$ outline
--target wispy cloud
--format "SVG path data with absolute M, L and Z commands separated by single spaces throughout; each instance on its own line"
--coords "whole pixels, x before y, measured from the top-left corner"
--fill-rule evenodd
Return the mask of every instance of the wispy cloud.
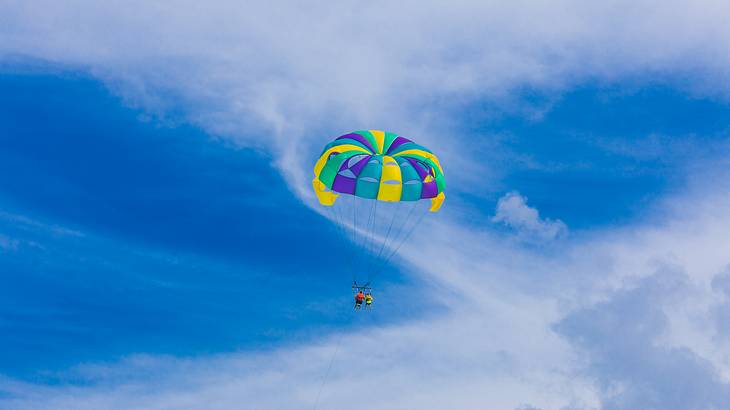
M 502 223 L 516 230 L 525 239 L 549 240 L 564 236 L 567 232 L 567 227 L 561 220 L 553 220 L 540 217 L 538 210 L 527 205 L 527 199 L 517 192 L 511 192 L 506 194 L 497 202 L 496 213 L 492 218 L 492 222 Z
M 0 250 L 11 251 L 15 252 L 22 248 L 40 250 L 44 249 L 44 245 L 37 240 L 46 235 L 54 237 L 83 237 L 84 233 L 55 224 L 47 224 L 22 215 L 7 212 L 0 210 L 0 228 L 8 230 L 6 234 L 0 233 Z
M 317 151 L 323 138 L 355 128 L 379 127 L 418 137 L 425 144 L 437 142 L 442 155 L 451 166 L 451 178 L 467 178 L 458 168 L 473 163 L 452 158 L 469 158 L 472 152 L 450 133 L 455 127 L 448 114 L 475 100 L 489 101 L 495 107 L 521 107 L 512 102 L 515 90 L 528 88 L 553 95 L 585 81 L 615 81 L 620 78 L 650 76 L 652 81 L 675 80 L 680 86 L 710 94 L 727 95 L 730 60 L 718 39 L 730 35 L 726 22 L 730 9 L 721 2 L 670 2 L 659 8 L 651 1 L 614 3 L 610 6 L 570 1 L 546 4 L 538 3 L 461 2 L 444 11 L 440 4 L 424 2 L 375 3 L 315 3 L 306 8 L 274 6 L 268 3 L 211 2 L 202 12 L 185 1 L 160 3 L 134 2 L 119 6 L 82 1 L 40 3 L 31 9 L 18 2 L 4 3 L 0 19 L 0 56 L 24 56 L 88 70 L 133 104 L 167 119 L 181 119 L 204 127 L 207 131 L 243 145 L 275 150 L 274 161 L 287 173 L 289 182 L 304 197 L 309 197 L 307 164 L 300 152 Z
M 38 221 L 23 215 L 15 214 L 0 210 L 0 221 L 3 221 L 12 223 L 16 229 L 28 230 L 36 232 L 40 231 L 45 233 L 49 233 L 53 235 L 60 236 L 82 237 L 85 236 L 82 232 L 55 224 L 49 224 Z

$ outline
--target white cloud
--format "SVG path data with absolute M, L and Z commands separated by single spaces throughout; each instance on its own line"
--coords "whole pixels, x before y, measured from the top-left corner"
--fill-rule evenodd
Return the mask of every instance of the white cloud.
M 723 408 L 730 399 L 730 384 L 723 381 L 713 363 L 686 346 L 671 347 L 659 342 L 664 332 L 668 332 L 670 305 L 692 299 L 693 288 L 684 272 L 670 268 L 660 268 L 652 275 L 641 279 L 635 285 L 618 291 L 608 300 L 572 313 L 555 327 L 570 340 L 586 355 L 589 373 L 595 377 L 602 392 L 602 407 L 606 409 L 658 409 Z M 681 391 L 676 386 L 682 386 Z
M 554 336 L 530 327 L 528 323 L 506 329 L 500 317 L 490 323 L 472 313 L 462 312 L 458 321 L 448 318 L 388 328 L 363 327 L 361 331 L 353 331 L 341 340 L 340 352 L 322 394 L 320 409 L 337 409 L 359 400 L 365 405 L 386 409 L 421 408 L 441 408 L 447 402 L 456 408 L 514 408 L 529 402 L 538 402 L 549 408 L 558 408 L 571 402 L 590 400 L 580 388 L 591 390 L 584 382 L 573 380 L 564 363 L 570 362 L 570 353 L 558 347 L 564 344 Z M 91 385 L 76 387 L 56 387 L 25 385 L 6 385 L 5 393 L 16 400 L 0 401 L 4 408 L 104 409 L 226 409 L 239 408 L 242 404 L 251 409 L 281 409 L 312 406 L 337 341 L 337 334 L 322 345 L 295 347 L 270 353 L 229 355 L 216 358 L 189 360 L 138 357 L 109 367 L 97 367 L 85 373 Z M 524 343 L 507 345 L 501 333 L 505 331 L 523 335 Z M 544 342 L 537 345 L 528 342 L 536 337 Z M 463 342 L 455 349 L 454 340 Z
M 57 236 L 61 236 L 84 237 L 83 233 L 69 228 L 57 225 L 51 225 L 29 218 L 25 216 L 11 213 L 0 210 L 0 221 L 4 221 L 11 222 L 15 227 L 28 231 L 38 231 L 48 233 Z
M 284 346 L 271 352 L 247 352 L 191 359 L 139 356 L 118 363 L 84 366 L 73 371 L 68 379 L 84 381 L 78 386 L 43 386 L 8 381 L 2 384 L 6 399 L 0 403 L 8 409 L 87 409 L 238 408 L 243 402 L 255 410 L 311 406 L 338 339 L 342 337 L 339 353 L 323 395 L 320 409 L 336 409 L 360 396 L 367 396 L 371 406 L 384 409 L 441 408 L 448 402 L 453 408 L 628 409 L 670 405 L 706 408 L 727 398 L 726 376 L 730 371 L 727 341 L 717 340 L 716 311 L 728 302 L 711 285 L 720 290 L 722 279 L 714 279 L 730 262 L 726 248 L 730 217 L 727 195 L 703 196 L 699 199 L 674 199 L 665 217 L 646 226 L 604 230 L 579 241 L 569 241 L 555 254 L 538 254 L 507 243 L 494 235 L 432 220 L 425 228 L 433 234 L 405 252 L 406 262 L 423 277 L 429 302 L 446 304 L 447 311 L 409 322 L 381 327 L 362 323 L 342 336 L 337 333 L 312 344 Z M 673 399 L 665 396 L 675 380 L 691 375 L 692 387 Z M 397 297 L 379 303 L 397 303 Z
M 730 9 L 724 1 L 680 2 L 626 1 L 603 4 L 574 1 L 546 2 L 462 1 L 445 6 L 437 2 L 309 2 L 307 7 L 260 2 L 214 1 L 202 5 L 184 0 L 165 2 L 136 1 L 117 3 L 71 0 L 34 2 L 6 1 L 0 8 L 0 58 L 30 57 L 85 70 L 100 78 L 132 104 L 167 118 L 174 112 L 211 133 L 245 145 L 274 151 L 274 159 L 301 197 L 309 198 L 310 158 L 328 138 L 351 129 L 380 127 L 416 137 L 427 145 L 438 147 L 451 181 L 468 181 L 473 175 L 499 177 L 499 168 L 473 173 L 491 162 L 476 160 L 494 154 L 474 140 L 467 147 L 455 133 L 452 113 L 479 98 L 502 110 L 525 109 L 514 101 L 515 90 L 528 88 L 552 95 L 586 81 L 609 81 L 638 76 L 657 82 L 671 79 L 696 92 L 727 94 L 730 59 L 720 39 L 730 37 Z
M 0 233 L 0 251 L 15 252 L 21 249 L 30 249 L 41 250 L 45 249 L 44 245 L 31 238 L 38 239 L 37 234 L 51 235 L 57 237 L 73 237 L 80 238 L 85 235 L 78 231 L 65 227 L 53 224 L 51 225 L 20 215 L 7 212 L 0 210 L 0 229 L 6 229 L 7 234 Z
M 511 192 L 506 194 L 497 202 L 496 213 L 492 218 L 492 222 L 502 223 L 516 230 L 526 239 L 549 240 L 554 239 L 567 234 L 567 227 L 562 221 L 541 218 L 538 210 L 527 205 L 527 199 L 517 192 Z

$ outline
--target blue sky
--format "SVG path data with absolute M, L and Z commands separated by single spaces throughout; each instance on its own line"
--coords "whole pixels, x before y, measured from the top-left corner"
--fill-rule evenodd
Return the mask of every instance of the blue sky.
M 141 112 L 125 107 L 98 82 L 74 73 L 18 75 L 5 72 L 2 78 L 2 173 L 13 176 L 2 180 L 3 234 L 18 244 L 2 258 L 4 285 L 3 332 L 2 350 L 5 374 L 31 378 L 89 360 L 111 360 L 130 353 L 196 354 L 264 347 L 296 337 L 303 337 L 333 325 L 347 325 L 343 311 L 317 307 L 325 303 L 343 307 L 341 291 L 349 285 L 349 277 L 330 265 L 322 267 L 316 254 L 347 254 L 355 251 L 340 239 L 338 230 L 295 198 L 264 154 L 233 148 L 190 126 L 163 126 L 144 120 Z
M 346 6 L 278 10 L 262 4 L 245 8 L 222 2 L 199 13 L 187 5 L 140 8 L 147 21 L 129 10 L 87 5 L 79 14 L 51 2 L 35 11 L 11 4 L 0 9 L 0 88 L 0 408 L 235 408 L 242 400 L 261 410 L 313 405 L 324 373 L 328 376 L 319 407 L 337 409 L 357 391 L 372 391 L 373 405 L 384 409 L 437 407 L 515 409 L 655 409 L 720 408 L 730 397 L 730 348 L 726 328 L 730 298 L 726 291 L 728 207 L 727 167 L 730 111 L 724 79 L 730 69 L 706 34 L 722 29 L 707 10 L 688 6 L 686 13 L 706 23 L 704 33 L 682 16 L 643 5 L 656 22 L 642 27 L 640 16 L 587 7 L 468 5 L 454 8 L 439 27 L 425 24 L 440 13 L 430 5 L 409 14 L 404 6 L 383 5 L 360 9 L 360 21 L 388 28 L 399 20 L 381 17 L 378 6 L 407 17 L 404 34 L 390 42 L 381 32 L 365 38 L 349 30 Z M 426 219 L 378 281 L 376 309 L 365 317 L 351 313 L 348 266 L 360 251 L 317 206 L 310 191 L 311 167 L 322 146 L 341 133 L 364 128 L 385 128 L 417 139 L 442 156 L 449 187 L 443 212 Z M 269 16 L 301 34 L 295 41 L 259 21 Z M 306 30 L 299 13 L 322 19 L 318 30 Z M 353 363 L 376 378 L 365 380 L 349 371 Z M 566 27 L 561 30 L 535 16 L 547 13 Z M 615 25 L 631 27 L 632 37 L 616 32 Z
M 630 83 L 624 88 L 617 85 L 587 85 L 558 96 L 547 105 L 549 109 L 538 118 L 527 118 L 523 115 L 505 114 L 497 118 L 482 119 L 478 114 L 468 115 L 462 123 L 467 132 L 476 134 L 481 132 L 496 133 L 502 140 L 503 151 L 496 160 L 504 163 L 510 172 L 499 183 L 484 190 L 493 197 L 513 188 L 525 194 L 533 205 L 546 215 L 560 218 L 574 228 L 594 228 L 600 225 L 626 223 L 644 215 L 641 211 L 666 194 L 685 186 L 686 165 L 700 156 L 712 156 L 710 150 L 713 143 L 723 140 L 729 124 L 727 119 L 730 109 L 726 104 L 708 99 L 697 98 L 665 85 L 648 84 L 645 88 L 638 88 Z M 513 161 L 516 156 L 523 156 L 522 163 Z M 677 153 L 678 143 L 687 149 Z M 528 95 L 524 104 L 528 105 L 533 103 Z M 494 209 L 484 205 L 488 213 Z

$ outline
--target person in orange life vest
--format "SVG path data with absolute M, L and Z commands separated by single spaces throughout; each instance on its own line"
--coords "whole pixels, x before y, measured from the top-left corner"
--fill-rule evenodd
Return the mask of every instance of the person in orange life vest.
M 355 309 L 360 309 L 363 301 L 365 299 L 365 295 L 364 295 L 362 290 L 360 290 L 355 296 Z

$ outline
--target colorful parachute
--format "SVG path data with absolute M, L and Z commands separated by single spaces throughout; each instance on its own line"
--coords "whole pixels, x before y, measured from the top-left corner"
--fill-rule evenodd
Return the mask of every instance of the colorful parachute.
M 423 208 L 419 218 L 416 211 L 423 202 L 428 202 L 428 211 L 435 212 L 441 208 L 444 200 L 445 181 L 442 168 L 437 157 L 429 150 L 408 139 L 392 133 L 375 130 L 355 132 L 343 135 L 326 145 L 314 168 L 313 186 L 319 202 L 328 208 L 331 218 L 337 222 L 343 233 L 360 246 L 362 256 L 353 259 L 353 280 L 358 280 L 358 274 L 367 273 L 367 283 L 388 264 L 390 259 L 407 239 L 426 213 Z
M 444 193 L 445 183 L 442 169 L 436 156 L 427 149 L 405 138 L 392 133 L 374 130 L 355 132 L 341 136 L 326 146 L 314 168 L 315 177 L 313 184 L 318 198 L 323 205 L 332 206 L 339 194 L 350 194 L 361 198 L 392 202 L 405 201 L 417 201 L 421 199 L 431 199 L 432 205 L 430 211 L 437 212 L 445 198 Z

